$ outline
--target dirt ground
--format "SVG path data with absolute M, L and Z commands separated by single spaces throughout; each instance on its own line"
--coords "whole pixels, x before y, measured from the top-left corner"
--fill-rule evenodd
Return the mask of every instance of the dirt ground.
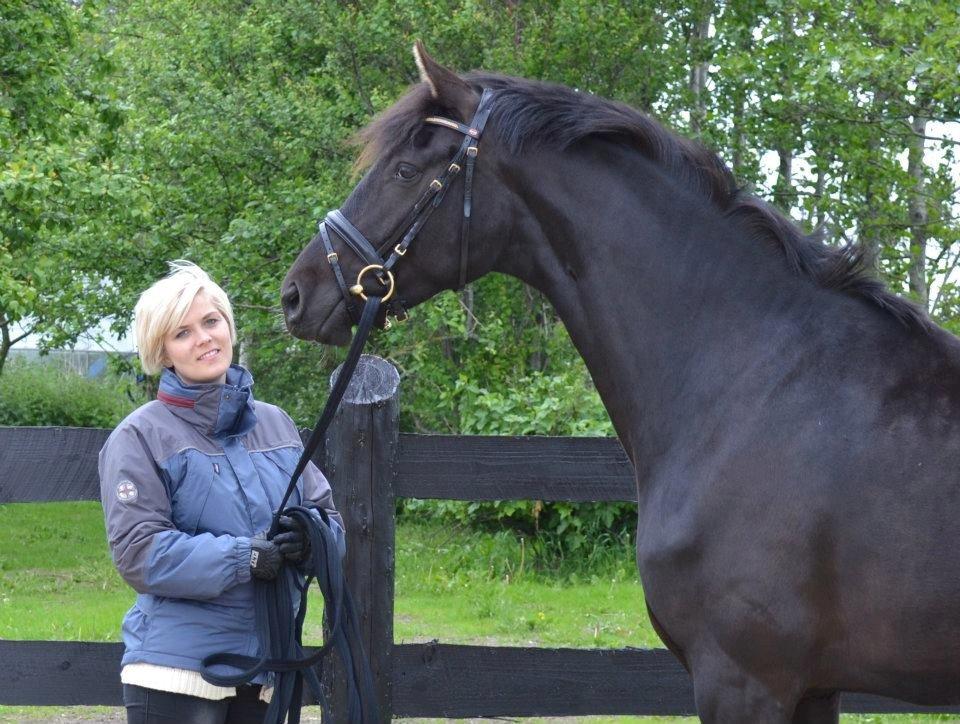
M 84 707 L 77 707 L 66 713 L 60 713 L 45 717 L 40 713 L 27 715 L 0 715 L 0 724 L 40 724 L 48 722 L 58 724 L 116 724 L 126 721 L 124 710 L 120 709 L 106 713 L 101 709 L 94 712 L 83 712 Z M 489 724 L 493 722 L 523 722 L 518 719 L 491 719 L 395 719 L 396 724 L 442 724 L 446 722 L 456 722 L 456 724 Z M 535 724 L 573 724 L 590 719 L 570 718 L 561 719 L 537 719 Z M 322 721 L 319 713 L 306 712 L 300 717 L 303 724 L 317 724 Z
M 58 708 L 47 717 L 38 709 L 34 709 L 28 714 L 21 715 L 13 714 L 0 714 L 0 724 L 42 724 L 47 722 L 58 724 L 114 724 L 126 722 L 125 711 L 119 708 L 107 712 L 101 707 L 94 708 L 74 707 L 65 712 L 63 708 Z M 489 724 L 493 722 L 521 722 L 526 721 L 533 724 L 534 720 L 511 719 L 488 719 L 395 719 L 396 724 L 442 724 L 452 722 L 459 724 Z M 536 724 L 574 724 L 591 721 L 592 717 L 586 718 L 569 718 L 535 719 Z M 318 711 L 306 710 L 301 717 L 303 724 L 320 724 L 321 718 Z
M 119 709 L 108 714 L 101 712 L 87 716 L 84 712 L 72 712 L 68 714 L 53 715 L 49 717 L 37 716 L 24 717 L 0 715 L 0 724 L 39 724 L 46 722 L 61 724 L 116 724 L 127 720 L 123 710 Z M 456 724 L 490 724 L 490 722 L 519 722 L 524 721 L 519 719 L 395 719 L 396 724 L 441 724 L 445 722 L 456 722 Z M 537 724 L 575 724 L 580 721 L 587 720 L 564 718 L 566 719 L 536 719 Z M 300 721 L 304 724 L 318 724 L 321 720 L 319 714 L 305 714 L 300 717 Z

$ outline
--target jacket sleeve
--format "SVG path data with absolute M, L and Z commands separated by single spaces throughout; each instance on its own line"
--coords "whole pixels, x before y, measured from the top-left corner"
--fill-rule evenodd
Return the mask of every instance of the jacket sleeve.
M 323 508 L 328 515 L 333 530 L 337 537 L 337 543 L 341 558 L 345 556 L 346 548 L 345 529 L 342 517 L 334 506 L 332 491 L 327 480 L 316 465 L 311 461 L 307 465 L 301 477 L 304 492 L 303 501 L 305 506 Z M 318 519 L 320 514 L 315 514 Z
M 192 536 L 177 529 L 172 521 L 170 495 L 162 474 L 141 434 L 134 426 L 126 424 L 114 431 L 100 452 L 99 461 L 100 487 L 108 540 L 113 560 L 122 578 L 139 593 L 190 599 L 212 599 L 236 585 L 250 580 L 250 539 L 225 535 L 215 536 L 209 533 Z

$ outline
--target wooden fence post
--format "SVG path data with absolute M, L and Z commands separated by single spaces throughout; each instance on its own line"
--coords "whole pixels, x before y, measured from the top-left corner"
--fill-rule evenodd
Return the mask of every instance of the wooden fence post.
M 327 435 L 325 455 L 326 463 L 319 466 L 327 473 L 333 490 L 335 504 L 344 519 L 347 532 L 347 554 L 345 567 L 349 588 L 356 603 L 364 648 L 369 658 L 376 686 L 381 720 L 388 723 L 392 716 L 391 678 L 392 674 L 395 521 L 395 500 L 393 489 L 398 454 L 399 374 L 392 364 L 377 356 L 363 355 Z M 324 680 L 333 687 L 334 722 L 346 722 L 341 671 Z M 331 376 L 331 385 L 339 371 L 339 367 Z

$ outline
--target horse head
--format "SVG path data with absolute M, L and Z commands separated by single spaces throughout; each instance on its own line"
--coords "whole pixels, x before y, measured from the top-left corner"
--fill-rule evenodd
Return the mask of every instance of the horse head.
M 455 289 L 491 270 L 509 235 L 511 195 L 497 176 L 501 163 L 496 145 L 482 135 L 482 126 L 490 109 L 490 96 L 433 60 L 418 40 L 413 51 L 422 79 L 358 135 L 364 146 L 357 165 L 367 171 L 338 212 L 332 212 L 290 268 L 282 284 L 282 304 L 288 328 L 297 337 L 341 345 L 349 341 L 351 323 L 361 305 L 361 294 L 388 295 L 393 311 L 415 305 L 447 289 Z M 482 207 L 474 209 L 473 199 L 482 199 Z

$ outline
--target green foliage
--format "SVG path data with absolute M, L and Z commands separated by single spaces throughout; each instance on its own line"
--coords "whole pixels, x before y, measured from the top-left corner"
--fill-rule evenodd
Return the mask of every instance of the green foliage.
M 129 239 L 130 227 L 145 222 L 149 206 L 141 194 L 142 183 L 127 165 L 113 162 L 126 110 L 106 80 L 116 70 L 95 29 L 99 19 L 97 2 L 70 3 L 60 0 L 16 1 L 5 4 L 0 24 L 0 275 L 0 369 L 20 332 L 14 331 L 14 324 L 40 335 L 49 346 L 66 344 L 113 312 L 109 285 L 114 277 L 136 275 L 140 264 L 136 246 Z
M 97 307 L 124 327 L 137 294 L 171 257 L 189 257 L 211 270 L 234 299 L 247 362 L 254 372 L 260 396 L 285 405 L 306 426 L 326 394 L 326 379 L 342 355 L 290 340 L 278 318 L 279 279 L 310 234 L 314 220 L 339 203 L 352 185 L 350 136 L 417 78 L 409 50 L 415 37 L 424 37 L 437 58 L 457 69 L 482 67 L 559 82 L 651 109 L 681 130 L 690 129 L 692 104 L 701 104 L 702 137 L 732 163 L 741 179 L 778 202 L 809 227 L 823 223 L 831 240 L 860 235 L 882 252 L 883 268 L 898 289 L 906 289 L 910 179 L 897 159 L 907 140 L 903 119 L 917 109 L 920 96 L 910 91 L 911 82 L 930 87 L 929 112 L 956 118 L 949 59 L 956 56 L 956 18 L 942 2 L 911 8 L 867 6 L 857 9 L 820 0 L 614 3 L 572 0 L 549 3 L 375 1 L 363 4 L 299 0 L 248 3 L 131 0 L 94 19 L 101 31 L 91 43 L 103 61 L 84 66 L 110 68 L 100 94 L 117 100 L 122 122 L 113 135 L 113 167 L 136 183 L 140 220 L 130 237 L 135 265 L 122 254 L 107 257 L 111 278 Z M 515 280 L 488 278 L 475 283 L 470 296 L 446 294 L 415 312 L 412 322 L 378 338 L 372 350 L 393 359 L 404 375 L 403 428 L 409 430 L 598 434 L 610 428 L 555 312 Z M 956 260 L 951 155 L 930 173 L 929 279 L 942 281 Z M 763 159 L 769 151 L 796 161 L 791 176 L 766 189 Z M 930 306 L 948 324 L 957 306 L 956 286 L 948 281 Z M 690 68 L 707 62 L 708 86 L 698 99 L 691 96 Z M 86 286 L 69 285 L 51 304 L 66 307 Z M 693 31 L 708 13 L 713 34 L 700 40 Z M 114 238 L 130 225 L 106 219 Z
M 17 426 L 56 426 L 112 428 L 137 407 L 148 400 L 131 378 L 108 377 L 104 379 L 89 379 L 49 364 L 14 361 L 0 378 L 0 425 Z
M 610 552 L 632 548 L 636 525 L 636 505 L 627 503 L 577 503 L 509 500 L 484 502 L 421 500 L 403 500 L 402 509 L 404 519 L 436 521 L 449 525 L 468 527 L 513 537 L 523 537 L 527 542 L 530 566 L 577 581 L 577 575 L 609 557 Z

